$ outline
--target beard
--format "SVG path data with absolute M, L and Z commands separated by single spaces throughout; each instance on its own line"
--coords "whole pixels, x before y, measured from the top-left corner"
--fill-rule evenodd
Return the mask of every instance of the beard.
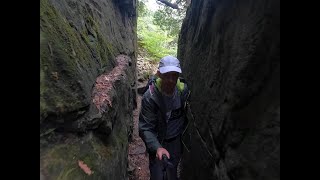
M 174 84 L 175 85 L 171 85 L 163 86 L 162 90 L 163 94 L 170 97 L 170 96 L 174 96 L 172 95 L 174 94 L 176 85 Z

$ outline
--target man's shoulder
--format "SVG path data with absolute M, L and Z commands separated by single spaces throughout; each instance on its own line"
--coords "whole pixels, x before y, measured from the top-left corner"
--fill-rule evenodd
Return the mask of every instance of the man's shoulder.
M 183 83 L 182 88 L 180 85 L 180 91 L 183 93 L 181 94 L 186 94 L 190 91 L 189 90 L 188 84 L 185 78 L 179 77 L 179 80 L 182 85 Z
M 143 99 L 146 101 L 152 101 L 157 102 L 159 97 L 158 91 L 157 93 L 154 86 L 155 85 L 150 85 L 152 86 L 149 86 L 145 93 L 143 95 Z
M 151 98 L 151 95 L 149 87 L 150 88 L 149 86 L 148 89 L 144 92 L 143 97 L 143 99 L 147 99 Z

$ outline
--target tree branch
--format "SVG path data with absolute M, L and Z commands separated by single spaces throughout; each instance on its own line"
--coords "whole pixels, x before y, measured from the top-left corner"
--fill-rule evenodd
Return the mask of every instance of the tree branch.
M 174 4 L 169 2 L 165 0 L 156 0 L 159 1 L 164 4 L 174 9 L 179 9 L 178 5 L 175 3 Z

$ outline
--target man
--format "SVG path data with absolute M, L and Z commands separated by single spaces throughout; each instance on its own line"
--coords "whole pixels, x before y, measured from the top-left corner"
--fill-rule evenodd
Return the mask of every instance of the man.
M 163 180 L 163 175 L 164 165 L 161 157 L 165 154 L 173 165 L 173 168 L 167 168 L 166 173 L 169 180 L 177 180 L 177 167 L 180 160 L 182 151 L 181 138 L 181 134 L 186 126 L 187 122 L 185 112 L 185 105 L 190 92 L 186 84 L 180 81 L 179 75 L 182 73 L 179 60 L 172 56 L 165 56 L 160 60 L 156 78 L 150 83 L 149 88 L 144 94 L 142 99 L 140 115 L 139 116 L 139 134 L 146 145 L 149 156 L 149 165 L 151 180 Z

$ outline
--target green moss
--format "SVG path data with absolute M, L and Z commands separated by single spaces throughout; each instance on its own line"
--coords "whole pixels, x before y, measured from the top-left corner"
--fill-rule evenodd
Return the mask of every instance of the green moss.
M 113 152 L 112 151 L 113 148 L 111 146 L 111 148 L 107 146 L 105 146 L 101 143 L 99 143 L 96 141 L 90 141 L 92 142 L 92 146 L 95 152 L 96 152 L 104 158 L 109 159 L 111 156 Z
M 64 144 L 59 144 L 51 146 L 46 149 L 41 151 L 40 158 L 41 172 L 47 176 L 53 179 L 67 180 L 68 179 L 109 179 L 116 175 L 113 173 L 118 173 L 122 171 L 118 168 L 124 168 L 123 163 L 119 164 L 119 159 L 120 160 L 126 156 L 125 151 L 126 145 L 123 146 L 122 143 L 127 143 L 127 139 L 124 133 L 122 133 L 126 131 L 121 129 L 120 135 L 118 132 L 108 138 L 112 139 L 113 142 L 106 145 L 98 138 L 94 136 L 88 139 L 89 135 L 83 138 L 75 140 L 72 140 L 72 143 Z M 94 173 L 90 175 L 85 174 L 78 164 L 79 160 L 83 161 Z
M 71 27 L 66 19 L 57 11 L 51 6 L 47 0 L 40 0 L 40 28 L 42 33 L 40 35 L 42 38 L 41 42 L 40 55 L 40 105 L 41 103 L 40 114 L 46 114 L 46 111 L 53 111 L 62 112 L 80 106 L 82 102 L 77 96 L 77 92 L 75 92 L 70 88 L 75 87 L 75 83 L 74 79 L 81 79 L 83 70 L 79 67 L 94 68 L 90 52 L 81 39 L 79 34 Z M 54 72 L 55 76 L 52 75 Z
M 47 152 L 43 158 L 44 164 L 42 168 L 46 170 L 50 177 L 54 179 L 64 180 L 73 179 L 88 179 L 89 175 L 85 174 L 78 165 L 78 160 L 82 161 L 86 164 L 93 170 L 95 169 L 95 163 L 97 160 L 95 156 L 95 152 L 91 152 L 89 148 L 86 154 L 82 154 L 80 150 L 81 145 L 77 144 L 61 144 L 53 147 Z M 95 174 L 90 175 L 90 179 L 96 176 Z
M 125 130 L 126 129 L 122 127 L 118 134 L 118 137 L 117 138 L 120 144 L 123 145 L 127 144 L 128 143 L 128 139 L 127 134 Z
M 43 162 L 44 169 L 48 171 L 47 173 L 51 175 L 49 176 L 56 177 L 60 177 L 60 178 L 64 177 L 65 170 L 68 170 L 76 167 L 76 163 L 72 156 L 73 154 L 77 154 L 78 149 L 74 146 L 73 145 L 69 146 L 63 145 L 58 145 L 56 146 L 55 146 L 47 152 L 43 159 L 46 159 Z
M 72 175 L 72 173 L 76 171 L 76 168 L 74 167 L 75 168 L 65 169 L 64 170 L 57 178 L 57 180 L 65 180 L 69 179 Z
M 88 23 L 88 28 L 91 28 L 90 32 L 97 38 L 97 42 L 93 46 L 89 41 L 87 32 L 78 32 L 72 28 L 66 19 L 53 7 L 49 4 L 47 0 L 40 0 L 40 23 L 43 30 L 47 33 L 49 42 L 52 45 L 51 50 L 55 52 L 54 55 L 63 60 L 63 64 L 62 68 L 67 69 L 71 77 L 77 76 L 79 71 L 78 64 L 85 65 L 88 67 L 92 67 L 92 63 L 94 63 L 90 55 L 91 53 L 86 46 L 88 46 L 96 50 L 101 59 L 100 66 L 104 66 L 107 65 L 109 59 L 114 58 L 114 49 L 112 45 L 106 41 L 100 30 L 100 25 L 87 12 L 85 18 L 87 25 Z M 41 56 L 42 60 L 46 61 L 52 58 L 50 55 L 52 52 L 45 51 Z
M 92 27 L 92 31 L 91 32 L 97 40 L 97 42 L 94 47 L 97 50 L 101 60 L 102 66 L 105 66 L 107 63 L 109 59 L 113 59 L 114 57 L 114 50 L 111 44 L 107 42 L 103 36 L 101 31 L 100 30 L 100 25 L 94 20 L 92 16 L 88 15 L 87 17 L 86 15 L 86 20 L 90 27 Z M 107 50 L 105 49 L 106 47 L 107 49 Z M 89 42 L 88 44 L 90 44 Z
M 100 66 L 106 66 L 110 59 L 114 58 L 114 49 L 112 45 L 106 41 L 100 30 L 100 25 L 87 12 L 85 18 L 89 28 L 93 28 L 89 31 L 97 38 L 97 42 L 94 46 L 89 42 L 88 35 L 85 31 L 79 32 L 72 28 L 66 19 L 53 7 L 49 4 L 47 0 L 40 0 L 40 20 L 43 31 L 45 31 L 48 37 L 48 43 L 51 44 L 51 51 L 55 51 L 54 52 L 55 59 L 60 59 L 63 64 L 62 68 L 66 69 L 70 77 L 75 77 L 79 74 L 79 70 L 78 65 L 80 64 L 85 67 L 92 68 L 92 66 L 96 62 L 92 61 L 90 50 L 86 47 L 88 46 L 96 50 L 101 59 Z M 52 53 L 47 50 L 41 54 L 42 61 L 48 61 L 54 57 L 51 57 Z

